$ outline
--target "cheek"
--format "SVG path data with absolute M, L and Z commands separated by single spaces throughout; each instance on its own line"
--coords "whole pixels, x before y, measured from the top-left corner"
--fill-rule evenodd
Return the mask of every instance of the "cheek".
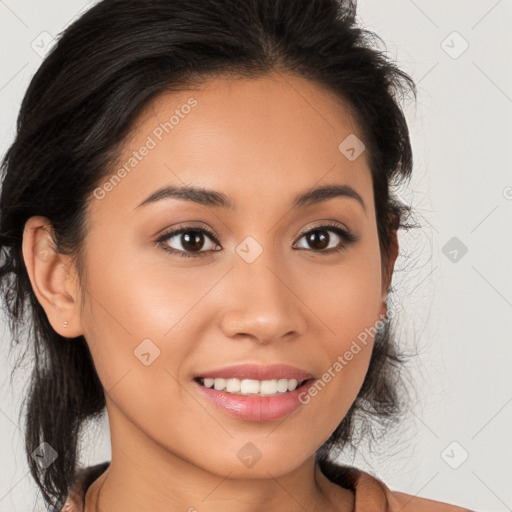
M 324 334 L 323 339 L 331 354 L 339 350 L 344 350 L 347 345 L 362 332 L 376 324 L 382 309 L 381 278 L 381 266 L 379 252 L 372 250 L 374 243 L 371 248 L 355 251 L 347 256 L 339 265 L 320 267 L 309 266 L 306 274 L 308 279 L 303 279 L 299 293 L 305 302 L 313 311 L 323 327 Z
M 103 246 L 88 257 L 88 266 L 86 330 L 85 336 L 89 344 L 98 375 L 109 397 L 134 424 L 161 425 L 168 433 L 172 426 L 165 421 L 185 421 L 186 415 L 182 414 L 183 401 L 191 400 L 182 385 L 188 377 L 183 367 L 197 348 L 193 343 L 208 329 L 212 304 L 206 306 L 205 296 L 218 280 L 218 272 L 207 267 L 183 268 L 172 267 L 162 258 L 153 259 L 152 264 L 145 264 L 144 258 L 135 257 L 136 250 L 123 250 L 122 241 Z M 195 413 L 200 419 L 204 412 L 198 409 Z M 183 432 L 187 432 L 191 426 L 183 424 Z
M 323 372 L 314 395 L 322 395 L 321 402 L 332 405 L 331 412 L 334 427 L 341 420 L 340 413 L 345 414 L 359 391 L 367 371 L 372 352 L 376 330 L 380 322 L 382 307 L 380 254 L 374 244 L 366 250 L 357 252 L 357 256 L 350 256 L 336 269 L 313 269 L 308 272 L 308 280 L 304 282 L 301 293 L 315 314 L 320 331 L 318 345 L 323 354 Z
M 119 258 L 116 272 L 107 272 L 99 267 L 90 276 L 90 298 L 87 310 L 87 330 L 85 334 L 98 375 L 110 403 L 109 418 L 115 428 L 121 416 L 126 417 L 141 430 L 159 436 L 165 443 L 170 432 L 181 422 L 183 405 L 186 395 L 179 383 L 181 361 L 186 360 L 191 347 L 182 328 L 189 324 L 180 321 L 186 314 L 187 302 L 179 292 L 169 290 L 163 295 L 164 284 L 155 285 L 145 276 L 123 271 L 123 266 L 129 263 Z M 184 424 L 180 428 L 187 433 L 190 427 Z
M 96 327 L 97 333 L 106 338 L 108 333 L 111 340 L 125 340 L 125 344 L 133 350 L 138 343 L 147 338 L 159 343 L 170 338 L 179 322 L 199 301 L 209 282 L 214 282 L 214 276 L 202 275 L 202 270 L 196 269 L 193 274 L 183 269 L 167 265 L 164 257 L 146 261 L 140 249 L 124 240 L 113 238 L 107 242 L 96 241 L 93 251 L 88 254 L 87 296 L 89 300 L 90 311 L 88 322 L 91 327 Z M 191 276 L 201 285 L 191 285 Z
M 164 394 L 173 387 L 171 375 L 176 375 L 178 363 L 184 356 L 177 334 L 181 326 L 180 322 L 194 298 L 187 300 L 179 286 L 166 286 L 158 272 L 134 262 L 129 251 L 116 250 L 120 247 L 113 244 L 89 255 L 84 316 L 84 332 L 99 376 L 105 389 L 122 400 L 124 391 L 130 389 L 130 393 L 127 397 L 130 402 L 136 399 L 140 403 L 148 403 L 147 390 L 162 389 Z M 172 341 L 172 358 L 168 353 Z M 140 389 L 142 396 L 136 396 Z

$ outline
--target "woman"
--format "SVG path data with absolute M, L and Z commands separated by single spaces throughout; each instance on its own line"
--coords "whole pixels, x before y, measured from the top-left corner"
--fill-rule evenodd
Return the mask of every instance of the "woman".
M 393 339 L 387 297 L 398 251 L 397 232 L 409 210 L 394 198 L 390 187 L 411 174 L 412 156 L 406 121 L 396 99 L 397 92 L 416 91 L 412 80 L 370 45 L 372 34 L 355 26 L 355 4 L 332 0 L 222 0 L 104 0 L 68 27 L 33 79 L 20 108 L 17 137 L 4 159 L 0 236 L 5 256 L 0 276 L 14 336 L 18 340 L 25 308 L 33 319 L 34 374 L 27 406 L 26 449 L 31 473 L 52 511 L 160 510 L 461 511 L 467 509 L 390 490 L 380 479 L 357 469 L 333 463 L 336 453 L 370 428 L 372 419 L 387 425 L 399 419 L 403 403 L 399 377 L 404 358 Z M 77 443 L 81 426 L 107 409 L 113 460 L 89 467 L 78 467 Z

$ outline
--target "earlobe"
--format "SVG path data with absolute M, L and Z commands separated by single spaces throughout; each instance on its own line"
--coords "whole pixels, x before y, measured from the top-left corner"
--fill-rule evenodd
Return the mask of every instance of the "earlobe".
M 77 282 L 68 271 L 69 257 L 58 252 L 53 237 L 53 229 L 49 220 L 41 216 L 34 216 L 27 220 L 23 234 L 22 250 L 24 262 L 31 282 L 32 288 L 39 302 L 45 311 L 49 321 L 55 331 L 59 334 L 66 337 L 76 337 L 82 334 L 79 305 L 75 299 L 77 295 Z

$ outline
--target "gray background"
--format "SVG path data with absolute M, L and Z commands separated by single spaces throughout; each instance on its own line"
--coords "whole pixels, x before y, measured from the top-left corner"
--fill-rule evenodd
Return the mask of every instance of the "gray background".
M 415 387 L 410 418 L 398 433 L 343 457 L 343 462 L 355 465 L 380 477 L 393 489 L 482 511 L 512 511 L 512 442 L 511 328 L 512 290 L 511 256 L 512 184 L 511 162 L 512 108 L 512 0 L 449 1 L 401 0 L 361 0 L 357 9 L 361 23 L 381 36 L 391 57 L 417 81 L 419 92 L 418 103 L 405 106 L 414 149 L 415 167 L 411 184 L 397 191 L 402 199 L 413 206 L 422 229 L 400 235 L 401 251 L 394 279 L 393 301 L 401 307 L 397 321 L 402 346 L 420 350 L 420 356 L 411 362 L 408 377 Z M 4 153 L 14 135 L 16 114 L 27 86 L 54 37 L 76 16 L 93 4 L 75 0 L 0 0 L 0 109 L 0 152 Z M 44 510 L 24 458 L 18 410 L 25 393 L 30 366 L 19 372 L 12 387 L 10 381 L 12 362 L 7 359 L 8 329 L 3 321 L 0 349 L 0 512 Z M 110 459 L 108 424 L 105 416 L 102 423 L 90 427 L 83 441 L 88 449 L 81 462 L 88 464 Z

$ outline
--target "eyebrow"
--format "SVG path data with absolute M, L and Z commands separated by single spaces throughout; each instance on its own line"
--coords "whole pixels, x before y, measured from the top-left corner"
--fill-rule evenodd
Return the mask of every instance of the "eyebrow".
M 166 186 L 154 192 L 141 203 L 136 208 L 165 199 L 180 199 L 194 202 L 205 206 L 235 209 L 235 203 L 226 195 L 221 192 L 198 187 L 186 186 Z M 355 199 L 362 207 L 366 214 L 366 206 L 361 196 L 351 187 L 347 185 L 336 184 L 332 184 L 316 188 L 312 188 L 305 191 L 296 196 L 292 204 L 292 208 L 303 208 L 336 197 L 345 197 Z

